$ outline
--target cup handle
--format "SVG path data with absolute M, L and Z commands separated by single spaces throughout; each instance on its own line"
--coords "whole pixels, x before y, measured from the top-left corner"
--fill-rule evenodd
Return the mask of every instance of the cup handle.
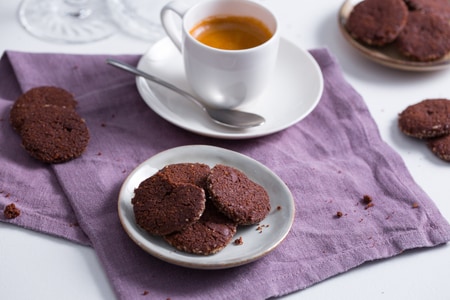
M 164 29 L 166 33 L 177 48 L 181 52 L 182 47 L 181 46 L 181 38 L 182 34 L 178 24 L 175 22 L 175 18 L 170 15 L 174 13 L 180 17 L 182 22 L 183 17 L 190 7 L 185 3 L 181 1 L 173 1 L 166 4 L 162 9 L 160 13 L 161 24 Z

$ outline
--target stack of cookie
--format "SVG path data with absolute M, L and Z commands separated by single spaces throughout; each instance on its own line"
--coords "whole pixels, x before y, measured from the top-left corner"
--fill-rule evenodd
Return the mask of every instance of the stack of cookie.
M 404 111 L 399 114 L 398 124 L 400 129 L 404 134 L 420 139 L 426 140 L 429 149 L 441 159 L 450 162 L 450 100 L 446 99 L 427 99 L 415 104 L 407 107 Z
M 47 86 L 43 86 L 30 89 L 19 97 L 14 103 L 10 112 L 10 121 L 12 126 L 19 134 L 22 138 L 22 144 L 26 151 L 33 157 L 45 163 L 60 163 L 68 161 L 78 157 L 85 151 L 90 137 L 88 129 L 84 120 L 79 116 L 75 110 L 77 103 L 72 94 L 65 90 L 57 87 Z
M 263 187 L 250 180 L 243 172 L 232 167 L 219 164 L 211 169 L 208 165 L 199 163 L 179 163 L 168 165 L 142 182 L 135 190 L 135 194 L 132 200 L 136 223 L 151 235 L 161 236 L 171 245 L 179 250 L 189 253 L 207 255 L 217 253 L 230 243 L 239 225 L 247 225 L 256 224 L 264 219 L 270 211 L 270 203 L 268 194 Z
M 437 60 L 446 56 L 450 51 L 450 1 L 446 0 L 365 0 L 355 5 L 350 14 L 346 24 L 346 29 L 353 38 L 367 45 L 371 46 L 382 47 L 388 45 L 393 44 L 400 54 L 411 60 L 425 62 Z

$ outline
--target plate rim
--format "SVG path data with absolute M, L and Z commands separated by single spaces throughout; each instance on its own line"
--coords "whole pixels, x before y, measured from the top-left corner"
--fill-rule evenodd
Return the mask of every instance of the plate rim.
M 153 256 L 163 261 L 180 266 L 195 269 L 205 269 L 209 270 L 230 268 L 239 266 L 253 262 L 265 256 L 274 250 L 286 238 L 292 227 L 295 217 L 296 208 L 292 192 L 280 177 L 262 163 L 253 158 L 238 152 L 219 147 L 207 145 L 186 145 L 168 149 L 160 152 L 152 156 L 141 163 L 129 174 L 122 184 L 119 192 L 117 205 L 119 218 L 121 224 L 128 237 L 143 250 Z M 284 230 L 280 231 L 276 240 L 257 253 L 250 256 L 245 256 L 241 259 L 224 260 L 212 263 L 202 262 L 202 257 L 214 257 L 184 253 L 168 245 L 171 250 L 170 252 L 194 258 L 199 258 L 200 262 L 194 262 L 188 259 L 184 260 L 177 259 L 148 247 L 142 243 L 142 239 L 146 239 L 146 233 L 141 230 L 135 230 L 137 227 L 135 223 L 131 224 L 135 220 L 130 220 L 125 211 L 123 205 L 131 206 L 131 201 L 124 194 L 126 193 L 125 189 L 130 188 L 130 182 L 143 167 L 150 166 L 155 173 L 159 167 L 152 167 L 152 162 L 157 162 L 166 156 L 172 158 L 181 157 L 180 153 L 193 153 L 193 151 L 198 151 L 202 154 L 208 153 L 212 159 L 219 154 L 237 161 L 245 160 L 250 163 L 253 168 L 258 168 L 265 171 L 268 177 L 275 180 L 287 196 L 283 209 L 287 211 L 289 218 L 284 221 Z M 176 162 L 188 162 L 182 158 L 174 160 Z M 204 162 L 209 159 L 206 159 L 199 157 L 198 162 Z M 271 212 L 274 212 L 278 208 L 272 206 Z M 231 241 L 226 247 L 233 246 Z M 146 240 L 148 243 L 153 244 L 152 241 Z M 236 238 L 239 232 L 239 228 L 235 236 Z M 216 255 L 221 254 L 219 251 Z M 130 203 L 126 203 L 128 199 Z M 158 248 L 157 244 L 154 248 Z
M 324 89 L 324 80 L 322 71 L 318 63 L 314 58 L 311 53 L 286 38 L 280 37 L 280 46 L 295 48 L 298 54 L 304 56 L 310 66 L 310 68 L 318 79 L 317 83 L 318 87 L 314 93 L 316 99 L 309 101 L 312 103 L 303 112 L 296 117 L 280 126 L 273 127 L 266 130 L 262 130 L 266 124 L 261 125 L 263 126 L 242 130 L 231 130 L 227 128 L 228 131 L 214 131 L 209 129 L 195 128 L 184 124 L 176 118 L 166 115 L 157 106 L 161 105 L 165 106 L 158 97 L 152 95 L 149 97 L 145 93 L 152 93 L 151 88 L 144 78 L 136 77 L 136 85 L 139 93 L 143 100 L 154 112 L 167 121 L 176 126 L 197 134 L 210 137 L 225 139 L 246 139 L 260 137 L 276 133 L 291 127 L 305 118 L 317 107 L 322 97 Z M 145 60 L 148 54 L 157 44 L 168 40 L 167 36 L 156 43 L 145 52 L 141 57 L 138 63 L 138 67 L 146 71 L 143 67 L 145 64 Z M 279 54 L 277 60 L 285 59 Z M 212 122 L 212 126 L 218 126 L 216 123 Z M 146 98 L 155 98 L 151 100 L 147 100 Z M 249 110 L 247 105 L 244 110 Z M 170 110 L 167 106 L 166 109 Z
M 408 71 L 422 72 L 443 70 L 450 67 L 450 53 L 438 60 L 430 62 L 421 62 L 404 59 L 398 59 L 387 55 L 383 49 L 378 49 L 374 47 L 367 46 L 355 40 L 348 32 L 345 27 L 346 22 L 351 11 L 355 4 L 363 0 L 345 0 L 338 10 L 338 27 L 345 40 L 356 50 L 365 57 L 374 62 L 384 66 L 399 70 Z

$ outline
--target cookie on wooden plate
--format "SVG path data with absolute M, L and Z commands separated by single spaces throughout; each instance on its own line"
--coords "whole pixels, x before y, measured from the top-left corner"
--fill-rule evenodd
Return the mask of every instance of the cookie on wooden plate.
M 212 168 L 208 178 L 208 190 L 212 201 L 217 208 L 225 215 L 239 225 L 246 225 L 255 224 L 261 221 L 267 216 L 270 211 L 270 199 L 264 187 L 252 181 L 242 172 L 234 167 L 217 164 Z
M 78 157 L 84 152 L 88 144 L 90 137 L 86 123 L 73 109 L 50 105 L 41 107 L 35 107 L 33 111 L 24 121 L 21 127 L 22 144 L 26 151 L 33 157 L 45 163 L 60 163 L 68 161 Z
M 427 143 L 428 148 L 437 156 L 441 159 L 445 161 L 450 162 L 450 135 L 445 136 L 429 140 Z
M 398 50 L 401 54 L 409 59 L 416 61 L 425 62 L 433 61 L 442 58 L 450 52 L 450 23 L 445 19 L 437 15 L 428 13 L 424 13 L 420 11 L 414 11 L 409 13 L 407 24 L 399 35 L 395 43 Z
M 353 38 L 368 45 L 375 46 L 383 46 L 394 41 L 400 33 L 406 24 L 408 15 L 408 9 L 403 0 L 366 0 L 361 2 L 360 2 L 354 6 L 346 22 L 346 29 Z
M 398 125 L 401 131 L 405 134 L 419 139 L 432 138 L 450 134 L 450 100 L 446 99 L 427 99 L 409 106 L 399 114 Z
M 412 11 L 420 11 L 426 13 L 430 13 L 438 15 L 450 21 L 450 0 L 404 0 L 408 7 Z

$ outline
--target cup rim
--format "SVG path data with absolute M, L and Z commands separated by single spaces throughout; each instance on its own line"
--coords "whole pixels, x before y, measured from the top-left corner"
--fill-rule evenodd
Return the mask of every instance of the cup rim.
M 277 39 L 279 34 L 279 24 L 277 16 L 268 8 L 262 4 L 258 3 L 248 0 L 205 0 L 197 3 L 190 7 L 188 11 L 182 21 L 182 29 L 184 32 L 185 36 L 197 45 L 212 50 L 219 52 L 226 53 L 240 53 L 258 51 L 256 50 L 265 47 L 270 43 Z M 234 50 L 217 48 L 201 43 L 190 34 L 190 28 L 187 28 L 187 17 L 191 12 L 199 6 L 206 5 L 213 2 L 221 2 L 226 3 L 232 5 L 232 2 L 241 4 L 244 3 L 257 7 L 261 8 L 271 15 L 274 21 L 275 26 L 271 37 L 263 43 L 251 48 L 241 49 Z M 261 20 L 261 22 L 266 23 Z

